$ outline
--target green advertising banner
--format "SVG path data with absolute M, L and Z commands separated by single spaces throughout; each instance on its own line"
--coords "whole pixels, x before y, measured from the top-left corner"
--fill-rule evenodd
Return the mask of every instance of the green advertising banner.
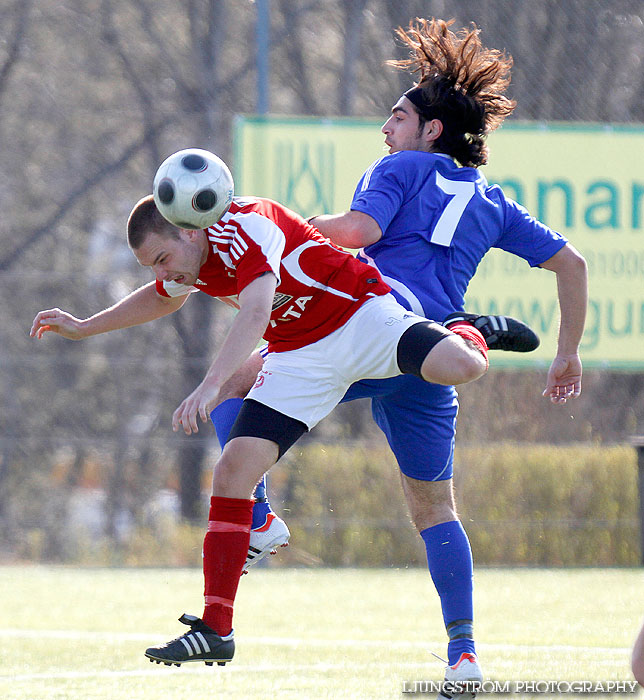
M 588 125 L 549 125 L 509 123 L 490 137 L 490 164 L 482 170 L 490 183 L 497 183 L 538 218 L 565 235 L 587 259 L 590 277 L 590 300 L 587 327 L 581 347 L 585 366 L 644 369 L 644 127 L 611 127 Z M 349 207 L 357 180 L 372 162 L 386 153 L 378 120 L 237 117 L 235 128 L 235 167 L 236 193 L 274 198 L 306 216 L 343 211 Z M 554 274 L 537 268 L 532 270 L 522 259 L 493 249 L 483 260 L 469 288 L 465 307 L 472 312 L 496 312 L 516 316 L 531 324 L 543 339 L 541 347 L 531 355 L 494 354 L 494 366 L 547 365 L 555 352 L 559 315 Z

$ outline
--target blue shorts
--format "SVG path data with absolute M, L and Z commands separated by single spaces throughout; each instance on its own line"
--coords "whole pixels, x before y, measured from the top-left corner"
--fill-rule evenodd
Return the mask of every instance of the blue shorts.
M 347 391 L 341 403 L 361 398 L 371 398 L 373 419 L 384 433 L 402 471 L 405 475 L 418 480 L 437 481 L 451 479 L 453 472 L 453 458 L 458 402 L 456 390 L 452 387 L 428 383 L 412 375 L 401 375 L 386 379 L 364 380 L 354 383 Z

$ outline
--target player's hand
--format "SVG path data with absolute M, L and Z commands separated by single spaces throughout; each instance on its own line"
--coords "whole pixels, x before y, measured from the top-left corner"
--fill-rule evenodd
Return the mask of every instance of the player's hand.
M 576 398 L 580 395 L 581 391 L 582 363 L 578 354 L 572 355 L 560 355 L 556 356 L 551 365 L 547 377 L 547 385 L 542 395 L 550 399 L 552 403 L 559 404 L 564 404 L 570 398 Z
M 84 337 L 82 331 L 83 321 L 57 308 L 39 312 L 34 319 L 30 332 L 30 336 L 39 339 L 47 332 L 51 332 L 56 333 L 68 339 L 74 340 L 78 340 Z
M 175 433 L 182 426 L 186 435 L 190 435 L 198 432 L 198 418 L 200 417 L 204 423 L 208 423 L 211 410 L 216 406 L 220 387 L 217 385 L 209 384 L 204 381 L 180 404 L 173 414 L 172 419 L 172 426 Z

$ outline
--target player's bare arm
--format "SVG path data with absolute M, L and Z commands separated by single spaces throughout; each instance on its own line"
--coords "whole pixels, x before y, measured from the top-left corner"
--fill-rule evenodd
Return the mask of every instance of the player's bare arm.
M 179 309 L 187 299 L 187 295 L 173 298 L 162 297 L 156 292 L 155 283 L 151 282 L 133 292 L 112 306 L 86 319 L 79 319 L 68 313 L 57 308 L 42 311 L 37 314 L 32 324 L 30 336 L 40 339 L 46 332 L 52 332 L 71 340 L 78 340 L 110 331 L 142 324 L 162 317 Z
M 588 297 L 588 283 L 586 259 L 569 243 L 540 266 L 557 274 L 557 286 L 561 317 L 557 353 L 548 372 L 547 384 L 542 396 L 550 399 L 554 404 L 565 403 L 568 398 L 577 398 L 581 392 L 582 363 L 579 354 L 579 347 L 583 333 L 585 322 Z
M 220 390 L 224 385 L 242 366 L 253 352 L 263 336 L 270 318 L 272 303 L 277 283 L 276 277 L 271 273 L 267 273 L 249 283 L 238 295 L 240 308 L 218 353 L 201 383 L 179 406 L 175 411 L 172 418 L 173 431 L 177 431 L 181 425 L 187 436 L 198 432 L 198 416 L 205 423 L 209 422 L 209 414 L 217 403 Z
M 382 236 L 382 232 L 377 222 L 370 215 L 357 211 L 348 211 L 340 214 L 314 216 L 310 221 L 322 234 L 330 239 L 336 244 L 346 248 L 356 249 L 365 247 L 378 241 Z

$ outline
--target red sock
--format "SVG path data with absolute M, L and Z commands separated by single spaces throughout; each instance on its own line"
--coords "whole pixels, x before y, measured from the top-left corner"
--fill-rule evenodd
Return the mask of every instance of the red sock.
M 450 331 L 473 343 L 485 358 L 488 366 L 489 366 L 488 355 L 488 346 L 481 332 L 473 325 L 466 321 L 459 321 L 447 326 Z
M 204 589 L 205 605 L 203 621 L 222 637 L 229 634 L 232 628 L 233 605 L 243 566 L 247 555 L 252 517 L 253 500 L 218 497 L 212 497 L 209 517 L 208 530 L 204 540 L 204 550 L 203 568 L 205 585 Z

